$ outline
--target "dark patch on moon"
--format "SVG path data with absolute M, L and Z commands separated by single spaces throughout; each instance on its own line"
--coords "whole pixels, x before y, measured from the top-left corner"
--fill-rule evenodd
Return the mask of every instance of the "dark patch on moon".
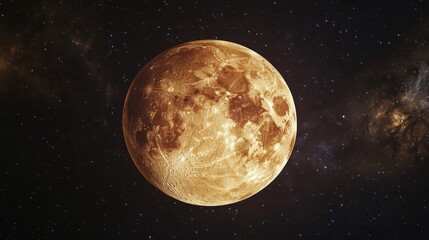
M 229 65 L 227 65 L 219 72 L 218 81 L 219 85 L 224 88 L 229 92 L 238 94 L 239 93 L 244 93 L 248 91 L 248 87 L 249 83 L 245 77 L 243 72 Z
M 147 141 L 146 132 L 147 131 L 137 131 L 135 134 L 136 143 L 141 147 L 144 147 Z
M 255 123 L 256 123 L 259 116 L 263 111 L 265 111 L 263 108 L 256 106 L 247 94 L 239 94 L 239 95 L 231 99 L 230 104 L 230 115 L 231 119 L 235 121 L 240 127 L 243 127 L 247 121 L 251 121 Z
M 288 113 L 289 109 L 289 107 L 287 103 L 282 97 L 277 96 L 273 98 L 274 109 L 278 116 L 284 116 Z

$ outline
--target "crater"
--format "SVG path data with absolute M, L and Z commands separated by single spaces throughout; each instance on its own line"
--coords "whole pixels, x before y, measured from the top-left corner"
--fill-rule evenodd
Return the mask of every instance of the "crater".
M 250 76 L 252 79 L 256 79 L 258 75 L 258 72 L 255 70 L 250 70 Z

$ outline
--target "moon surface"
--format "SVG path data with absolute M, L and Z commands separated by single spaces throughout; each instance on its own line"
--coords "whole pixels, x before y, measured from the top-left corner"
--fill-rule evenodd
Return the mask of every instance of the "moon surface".
M 283 168 L 291 155 L 296 138 L 297 124 L 295 107 L 291 93 L 285 81 L 276 69 L 265 59 L 255 52 L 243 46 L 231 42 L 216 40 L 201 40 L 181 44 L 165 51 L 154 58 L 140 71 L 133 81 L 126 97 L 123 112 L 123 128 L 126 145 L 135 164 L 145 178 L 164 193 L 178 200 L 191 204 L 205 206 L 216 206 L 234 203 L 250 197 L 260 191 L 276 178 Z

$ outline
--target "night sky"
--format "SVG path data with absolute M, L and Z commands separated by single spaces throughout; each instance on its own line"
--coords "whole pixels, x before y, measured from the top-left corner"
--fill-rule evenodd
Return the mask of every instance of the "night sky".
M 0 139 L 1 147 L 0 176 L 0 239 L 332 239 L 429 239 L 429 2 L 411 0 L 367 1 L 133 1 L 23 1 L 0 0 Z M 203 207 L 186 204 L 169 197 L 151 185 L 137 170 L 126 148 L 122 132 L 122 107 L 130 84 L 141 68 L 160 52 L 181 43 L 200 39 L 220 39 L 238 43 L 256 51 L 273 64 L 285 79 L 294 97 L 298 120 L 298 135 L 293 154 L 280 175 L 266 188 L 251 198 L 235 204 L 218 207 Z

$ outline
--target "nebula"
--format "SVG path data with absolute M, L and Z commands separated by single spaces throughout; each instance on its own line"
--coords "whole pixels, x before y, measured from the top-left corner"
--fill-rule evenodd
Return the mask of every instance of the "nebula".
M 389 157 L 396 160 L 401 161 L 417 160 L 424 161 L 429 155 L 429 97 L 428 93 L 429 75 L 429 69 L 426 64 L 422 63 L 418 69 L 413 71 L 412 76 L 408 80 L 404 80 L 401 76 L 389 76 L 391 80 L 390 84 L 386 84 L 375 91 L 367 120 L 367 132 L 371 140 L 376 142 L 381 143 Z M 394 85 L 400 83 L 400 88 Z

